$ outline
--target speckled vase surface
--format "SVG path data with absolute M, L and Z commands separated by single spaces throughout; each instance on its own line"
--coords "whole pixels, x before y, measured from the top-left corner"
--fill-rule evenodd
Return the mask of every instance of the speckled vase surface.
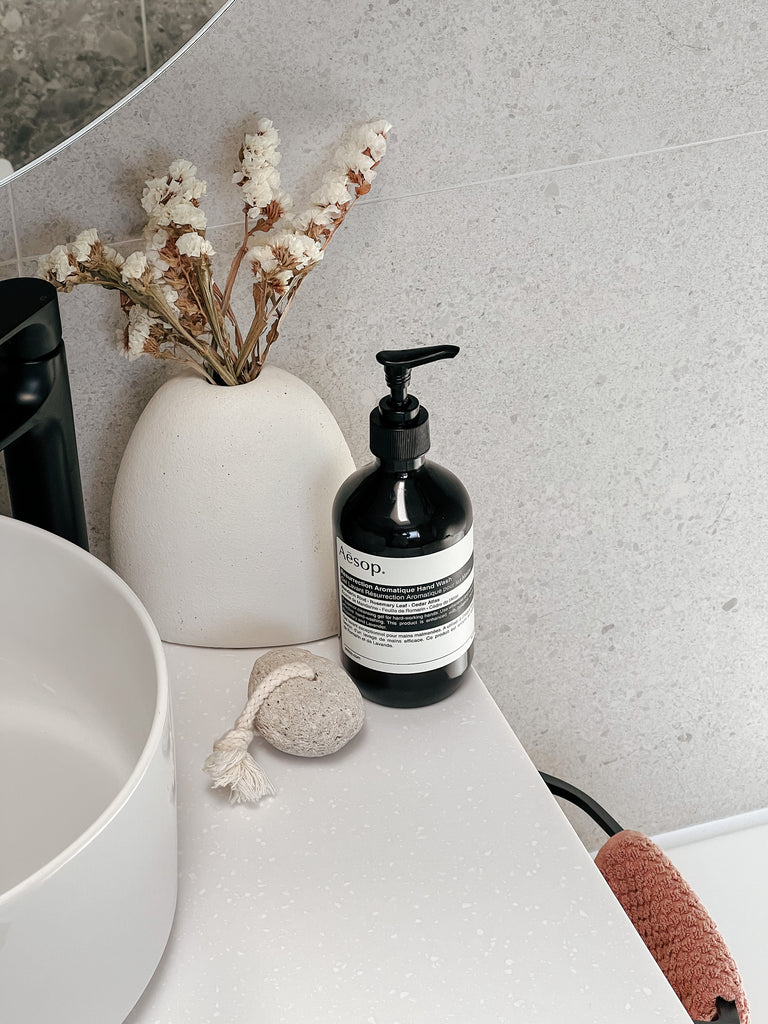
M 277 367 L 266 366 L 255 381 L 234 387 L 212 385 L 194 376 L 175 377 L 161 386 L 141 415 L 123 455 L 114 489 L 111 512 L 112 566 L 144 603 L 164 641 L 207 647 L 255 647 L 305 643 L 334 634 L 338 628 L 330 509 L 338 488 L 355 466 L 337 422 L 319 396 L 301 380 Z

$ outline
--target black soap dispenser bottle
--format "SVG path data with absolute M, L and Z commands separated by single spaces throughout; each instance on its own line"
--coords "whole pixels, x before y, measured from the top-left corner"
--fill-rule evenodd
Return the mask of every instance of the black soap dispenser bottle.
M 458 355 L 459 347 L 445 345 L 408 350 L 379 352 L 376 358 L 384 367 L 389 392 L 370 414 L 370 448 L 377 461 L 351 475 L 339 490 L 333 507 L 342 663 L 368 700 L 394 707 L 416 707 L 438 702 L 455 691 L 472 660 L 474 648 L 473 510 L 466 489 L 452 473 L 425 458 L 430 446 L 428 411 L 407 391 L 412 368 Z

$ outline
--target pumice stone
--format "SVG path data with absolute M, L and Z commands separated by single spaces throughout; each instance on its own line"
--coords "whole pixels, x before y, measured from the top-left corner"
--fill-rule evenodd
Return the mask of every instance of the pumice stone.
M 358 688 L 344 670 L 331 661 L 300 648 L 280 648 L 268 652 L 255 661 L 250 677 L 247 703 L 232 729 L 218 739 L 203 768 L 212 778 L 214 787 L 229 787 L 232 803 L 255 801 L 276 791 L 262 769 L 247 751 L 256 732 L 280 751 L 306 757 L 324 756 L 340 749 L 360 731 L 364 718 L 364 704 Z

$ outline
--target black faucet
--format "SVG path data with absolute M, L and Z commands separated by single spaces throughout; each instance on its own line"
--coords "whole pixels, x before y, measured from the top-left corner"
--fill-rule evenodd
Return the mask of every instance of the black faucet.
M 0 451 L 4 451 L 6 473 L 12 513 L 17 518 L 52 532 L 88 550 L 88 543 L 70 389 L 56 290 L 50 283 L 34 278 L 17 278 L 0 282 Z

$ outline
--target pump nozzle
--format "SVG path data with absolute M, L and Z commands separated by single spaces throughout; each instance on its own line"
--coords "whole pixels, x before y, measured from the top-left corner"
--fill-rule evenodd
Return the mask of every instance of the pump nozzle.
M 377 408 L 372 411 L 370 422 L 371 452 L 382 460 L 400 462 L 407 461 L 424 455 L 430 448 L 428 414 L 414 396 L 407 393 L 412 368 L 437 360 L 455 357 L 460 350 L 456 345 L 441 345 L 407 350 L 387 351 L 378 352 L 376 360 L 385 367 L 386 383 L 392 393 L 382 398 Z
M 391 391 L 391 399 L 393 407 L 400 408 L 405 406 L 408 393 L 407 389 L 413 367 L 446 358 L 454 358 L 460 350 L 458 346 L 450 345 L 443 345 L 407 350 L 388 350 L 377 353 L 376 358 L 379 363 L 384 365 L 386 382 Z

